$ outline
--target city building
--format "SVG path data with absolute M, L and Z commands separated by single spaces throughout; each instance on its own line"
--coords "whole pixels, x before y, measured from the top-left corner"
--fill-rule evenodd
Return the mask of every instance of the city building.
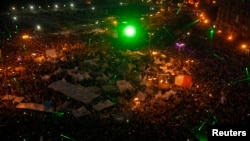
M 250 41 L 250 1 L 248 0 L 226 0 L 222 1 L 222 0 L 218 3 L 218 11 L 216 21 L 216 27 L 221 33 L 225 37 L 230 40 L 241 41 L 247 42 L 249 45 Z

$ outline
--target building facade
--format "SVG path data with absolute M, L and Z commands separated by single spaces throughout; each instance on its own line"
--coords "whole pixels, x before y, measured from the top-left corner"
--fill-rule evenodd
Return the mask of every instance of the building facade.
M 236 40 L 243 40 L 248 42 L 249 44 L 250 42 L 250 0 L 221 0 L 217 7 L 219 7 L 217 15 L 216 24 L 217 29 L 219 29 L 223 35 L 228 36 L 230 36 Z

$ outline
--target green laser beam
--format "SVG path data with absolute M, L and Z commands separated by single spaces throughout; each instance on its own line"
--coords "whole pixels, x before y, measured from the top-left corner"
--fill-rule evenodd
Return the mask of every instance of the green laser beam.
M 193 21 L 192 22 L 185 25 L 184 28 L 185 29 L 187 29 L 191 27 L 200 21 L 199 20 L 199 19 Z
M 228 84 L 229 85 L 231 85 L 239 83 L 245 81 L 249 81 L 250 79 L 250 77 L 248 77 L 248 78 L 234 81 Z
M 201 125 L 198 129 L 200 131 L 204 126 L 207 121 L 207 118 Z
M 186 0 L 184 0 L 181 5 L 178 9 L 176 13 L 178 15 L 180 12 L 184 4 L 184 1 Z
M 72 138 L 65 135 L 61 134 L 61 138 L 62 136 L 64 138 L 72 141 L 76 141 L 76 140 Z
M 248 68 L 246 67 L 245 69 L 247 77 L 248 78 L 250 78 Z

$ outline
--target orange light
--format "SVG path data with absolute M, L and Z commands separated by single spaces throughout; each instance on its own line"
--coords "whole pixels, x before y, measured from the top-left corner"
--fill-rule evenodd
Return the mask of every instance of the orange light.
M 242 44 L 241 47 L 242 49 L 246 49 L 247 47 L 247 45 L 246 44 Z
M 29 35 L 25 34 L 22 36 L 22 39 L 27 39 L 31 38 Z
M 209 22 L 206 18 L 206 20 L 204 20 L 204 23 L 207 24 Z
M 138 101 L 140 99 L 136 97 L 135 96 L 134 101 Z
M 233 38 L 232 34 L 231 36 L 230 34 L 228 37 L 228 40 L 232 40 Z

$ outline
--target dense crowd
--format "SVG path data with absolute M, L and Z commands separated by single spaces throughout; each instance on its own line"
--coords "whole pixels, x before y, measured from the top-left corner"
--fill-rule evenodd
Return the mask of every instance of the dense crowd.
M 249 107 L 249 90 L 250 86 L 249 81 L 243 81 L 246 77 L 245 68 L 250 67 L 244 56 L 237 54 L 237 51 L 229 51 L 226 43 L 215 40 L 212 45 L 206 38 L 198 42 L 190 37 L 185 48 L 180 51 L 173 46 L 158 48 L 154 48 L 167 56 L 165 60 L 174 59 L 173 65 L 175 69 L 182 68 L 184 66 L 188 68 L 192 76 L 193 84 L 190 89 L 186 89 L 174 86 L 170 88 L 176 91 L 176 95 L 171 97 L 167 100 L 155 99 L 154 96 L 160 89 L 156 87 L 151 88 L 152 94 L 148 94 L 147 99 L 141 103 L 140 108 L 135 110 L 131 109 L 130 104 L 124 103 L 118 103 L 113 106 L 101 111 L 94 110 L 89 106 L 61 94 L 46 87 L 53 82 L 64 79 L 68 82 L 74 84 L 79 84 L 83 86 L 102 86 L 110 83 L 109 79 L 101 82 L 97 79 L 101 72 L 110 78 L 115 75 L 120 79 L 126 79 L 132 81 L 133 85 L 136 89 L 132 91 L 128 91 L 118 94 L 128 102 L 138 90 L 145 91 L 146 87 L 131 78 L 132 73 L 123 73 L 119 68 L 124 61 L 129 62 L 133 62 L 135 66 L 131 72 L 137 71 L 143 74 L 148 67 L 155 66 L 151 57 L 136 59 L 122 55 L 121 51 L 113 46 L 106 36 L 100 35 L 86 35 L 85 37 L 73 36 L 61 36 L 45 37 L 43 36 L 28 40 L 16 39 L 5 43 L 2 48 L 1 77 L 1 82 L 0 91 L 1 97 L 7 94 L 13 94 L 24 97 L 24 102 L 44 103 L 48 99 L 52 101 L 52 106 L 56 107 L 67 101 L 71 104 L 67 107 L 74 109 L 83 105 L 87 107 L 90 112 L 90 114 L 77 118 L 72 115 L 71 111 L 66 109 L 49 113 L 15 108 L 15 103 L 8 101 L 0 101 L 0 130 L 1 138 L 5 140 L 31 140 L 113 140 L 156 140 L 160 141 L 193 140 L 198 140 L 202 135 L 206 136 L 206 128 L 208 125 L 221 124 L 238 124 L 249 125 L 249 118 L 250 114 Z M 38 63 L 33 60 L 31 53 L 35 53 L 39 55 L 44 55 L 44 50 L 53 48 L 56 49 L 59 56 L 57 60 Z M 74 80 L 70 75 L 62 71 L 59 73 L 55 73 L 59 68 L 63 69 L 71 69 L 76 67 L 80 70 L 90 72 L 91 79 L 85 79 L 81 81 Z M 127 112 L 132 113 L 121 121 L 117 121 L 112 115 L 120 112 Z M 101 58 L 96 62 L 102 65 L 87 65 L 82 62 L 94 58 Z M 13 70 L 18 66 L 23 66 L 25 71 L 17 72 Z M 45 81 L 41 78 L 47 74 L 51 74 L 50 79 Z M 146 54 L 151 50 L 144 47 L 141 51 Z M 195 61 L 191 65 L 184 62 L 189 59 Z M 63 116 L 56 112 L 64 112 Z M 91 43 L 88 41 L 91 37 Z M 18 82 L 14 81 L 14 77 Z

